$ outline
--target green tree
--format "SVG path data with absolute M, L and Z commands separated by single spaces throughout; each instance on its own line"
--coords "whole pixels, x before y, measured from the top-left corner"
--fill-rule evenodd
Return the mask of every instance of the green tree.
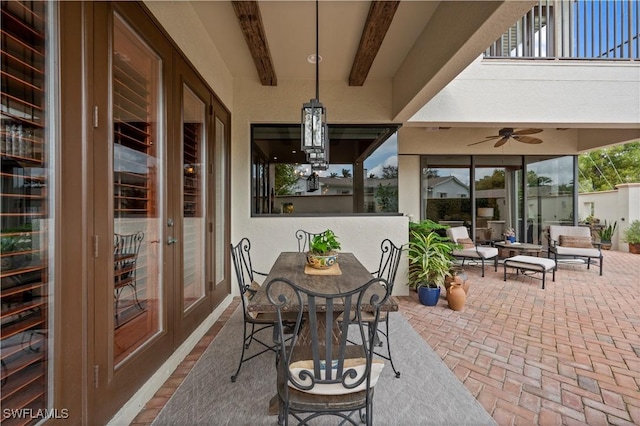
M 485 190 L 497 188 L 505 188 L 505 171 L 502 169 L 495 169 L 492 175 L 481 178 L 476 184 L 476 190 Z
M 350 170 L 346 168 L 343 168 L 342 171 L 342 176 L 346 178 L 351 177 L 352 175 Z
M 375 196 L 376 202 L 381 212 L 398 212 L 398 187 L 396 186 L 378 184 L 376 189 Z
M 579 177 L 579 192 L 592 192 L 610 190 L 614 189 L 616 184 L 625 183 L 633 183 L 640 182 L 640 141 L 635 141 L 630 143 L 617 145 L 610 147 L 591 151 L 587 153 L 579 155 L 578 159 Z
M 398 167 L 396 166 L 384 166 L 383 169 L 383 178 L 388 179 L 393 178 L 397 178 L 398 176 Z
M 329 177 L 334 178 L 335 178 L 339 175 L 335 172 L 331 172 Z
M 290 164 L 275 164 L 275 195 L 292 195 L 294 187 L 298 179 L 294 165 Z

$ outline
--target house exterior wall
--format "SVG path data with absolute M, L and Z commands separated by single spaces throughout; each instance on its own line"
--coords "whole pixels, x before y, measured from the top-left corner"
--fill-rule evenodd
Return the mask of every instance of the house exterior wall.
M 221 57 L 216 46 L 211 40 L 192 6 L 185 2 L 161 1 L 144 1 L 145 5 L 159 22 L 211 87 L 218 98 L 229 110 L 233 112 L 233 77 Z
M 385 238 L 390 238 L 397 246 L 408 241 L 408 218 L 400 215 L 390 216 L 369 216 L 307 217 L 288 216 L 276 217 L 251 217 L 251 190 L 250 124 L 255 123 L 295 123 L 299 121 L 302 103 L 307 102 L 315 93 L 315 81 L 279 81 L 277 87 L 265 87 L 250 79 L 237 79 L 234 83 L 234 110 L 232 114 L 232 212 L 232 241 L 236 241 L 245 236 L 249 237 L 258 254 L 255 268 L 268 271 L 280 251 L 297 251 L 297 241 L 294 236 L 296 229 L 318 232 L 331 228 L 339 237 L 343 251 L 355 253 L 365 266 L 371 270 L 376 270 L 380 254 L 380 242 Z M 320 86 L 320 99 L 327 109 L 328 120 L 332 123 L 371 123 L 388 122 L 390 115 L 390 82 L 368 82 L 364 88 L 350 88 L 346 82 L 323 82 Z M 407 264 L 404 260 L 398 271 L 394 294 L 409 294 L 406 284 Z
M 622 241 L 622 235 L 624 231 L 633 220 L 640 220 L 640 183 L 618 184 L 616 190 L 590 193 L 584 193 L 579 195 L 578 199 L 579 219 L 584 220 L 591 212 L 591 205 L 593 205 L 594 212 L 594 216 L 599 219 L 602 225 L 606 219 L 607 223 L 617 222 L 618 228 L 612 240 L 612 249 L 622 251 L 628 251 L 628 244 Z
M 563 128 L 578 124 L 582 127 L 596 127 L 617 128 L 632 127 L 637 129 L 640 121 L 640 65 L 636 62 L 532 60 L 484 60 L 480 56 L 411 118 L 411 122 L 464 123 L 468 125 L 512 123 L 520 123 L 529 127 L 548 126 L 549 122 Z

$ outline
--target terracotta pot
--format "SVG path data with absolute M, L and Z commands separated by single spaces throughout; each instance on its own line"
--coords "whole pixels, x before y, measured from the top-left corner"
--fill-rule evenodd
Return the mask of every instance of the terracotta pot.
M 452 310 L 458 311 L 463 310 L 466 299 L 466 294 L 461 284 L 457 282 L 453 282 L 450 287 L 448 293 L 447 299 L 449 306 Z
M 463 268 L 457 267 L 452 269 L 453 276 L 449 277 L 445 277 L 444 286 L 448 297 L 449 288 L 453 282 L 457 282 L 461 284 L 465 293 L 468 294 L 470 283 L 468 282 L 467 275 Z
M 640 243 L 629 243 L 629 252 L 635 254 L 640 254 Z

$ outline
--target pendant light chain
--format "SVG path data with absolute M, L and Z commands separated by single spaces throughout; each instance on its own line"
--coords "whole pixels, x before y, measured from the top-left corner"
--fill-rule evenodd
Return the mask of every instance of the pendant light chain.
M 319 0 L 316 0 L 316 56 L 315 60 L 316 70 L 316 99 L 319 100 L 319 64 L 320 60 L 319 53 Z

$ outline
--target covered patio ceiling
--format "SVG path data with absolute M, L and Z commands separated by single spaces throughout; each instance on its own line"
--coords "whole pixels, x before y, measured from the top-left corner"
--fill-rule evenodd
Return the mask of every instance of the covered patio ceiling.
M 519 18 L 537 2 L 533 1 L 323 1 L 319 3 L 319 30 L 320 80 L 346 81 L 352 87 L 364 86 L 371 80 L 392 80 L 392 121 L 404 122 L 412 116 Z M 315 53 L 315 2 L 311 1 L 191 1 L 191 5 L 212 40 L 225 40 L 216 44 L 233 77 L 254 78 L 264 85 L 277 86 L 279 80 L 315 80 L 315 67 L 306 60 Z

